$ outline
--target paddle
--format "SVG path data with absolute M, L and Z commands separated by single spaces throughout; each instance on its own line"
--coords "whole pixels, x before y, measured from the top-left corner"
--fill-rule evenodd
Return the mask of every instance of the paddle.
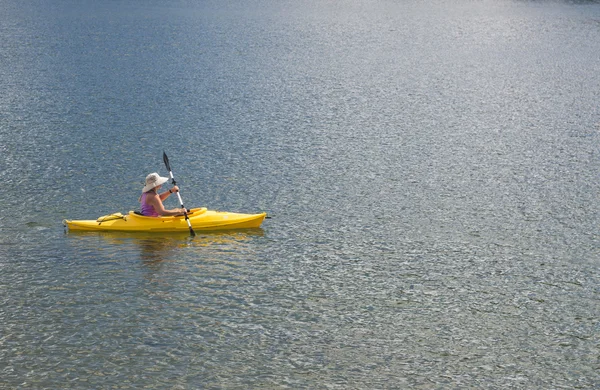
M 178 190 L 176 193 L 177 196 L 182 209 L 184 210 L 184 215 L 190 231 L 191 236 L 195 236 L 196 235 L 191 225 L 191 223 L 188 217 L 187 211 L 184 206 L 183 202 L 180 194 Z M 163 150 L 163 160 L 168 171 L 173 185 L 177 185 L 173 175 L 168 158 L 165 152 Z

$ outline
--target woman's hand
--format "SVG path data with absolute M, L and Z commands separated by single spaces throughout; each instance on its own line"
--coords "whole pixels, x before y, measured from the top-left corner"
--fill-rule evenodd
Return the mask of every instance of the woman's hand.
M 174 193 L 179 191 L 179 189 L 177 185 L 173 186 L 169 191 L 170 193 Z

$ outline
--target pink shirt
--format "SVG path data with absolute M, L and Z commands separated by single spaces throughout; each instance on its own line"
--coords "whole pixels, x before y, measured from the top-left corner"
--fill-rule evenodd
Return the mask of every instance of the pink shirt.
M 141 202 L 141 213 L 145 216 L 158 217 L 159 215 L 156 211 L 152 205 L 146 203 L 146 198 L 147 194 L 152 191 L 149 191 L 142 194 L 140 202 Z

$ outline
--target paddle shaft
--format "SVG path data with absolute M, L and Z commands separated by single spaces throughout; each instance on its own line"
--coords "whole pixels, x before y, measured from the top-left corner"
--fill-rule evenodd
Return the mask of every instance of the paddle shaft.
M 179 192 L 180 191 L 177 191 L 175 192 L 179 201 L 180 205 L 180 207 L 185 209 L 181 196 Z M 176 185 L 176 181 L 174 179 L 173 175 L 171 171 L 169 171 L 169 173 L 171 180 L 172 185 L 174 186 Z M 187 213 L 186 214 L 187 216 Z
M 191 223 L 188 216 L 187 209 L 185 208 L 180 194 L 179 191 L 175 191 L 182 209 L 184 210 L 184 213 L 185 219 L 188 225 L 191 236 L 195 236 L 195 233 L 191 225 Z M 173 175 L 168 158 L 165 152 L 163 152 L 163 159 L 166 167 L 169 172 L 172 184 L 175 186 L 176 182 Z

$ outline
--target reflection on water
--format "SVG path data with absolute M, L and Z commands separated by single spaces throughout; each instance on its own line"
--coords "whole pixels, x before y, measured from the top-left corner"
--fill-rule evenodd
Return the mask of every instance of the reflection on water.
M 186 233 L 159 234 L 135 232 L 67 232 L 65 239 L 79 255 L 80 263 L 90 262 L 106 269 L 109 273 L 126 275 L 139 281 L 138 271 L 142 273 L 145 280 L 152 283 L 171 284 L 183 275 L 190 276 L 194 274 L 203 277 L 212 274 L 215 278 L 229 277 L 248 258 L 256 256 L 254 241 L 265 236 L 262 228 L 230 231 L 204 232 L 193 237 Z M 155 287 L 149 286 L 147 292 L 152 295 Z
M 159 234 L 143 232 L 87 232 L 71 231 L 67 232 L 68 239 L 76 240 L 78 246 L 101 242 L 103 248 L 108 248 L 112 251 L 119 253 L 128 253 L 137 250 L 140 258 L 146 265 L 158 264 L 163 261 L 170 260 L 174 253 L 181 253 L 180 249 L 185 247 L 195 249 L 216 246 L 222 251 L 237 251 L 241 244 L 255 238 L 264 236 L 264 231 L 260 228 L 229 231 L 204 232 L 193 237 L 186 233 L 163 233 Z
M 214 258 L 218 262 L 229 262 L 230 258 L 245 253 L 243 245 L 255 238 L 264 236 L 264 232 L 260 228 L 241 231 L 229 231 L 199 234 L 193 237 L 186 233 L 157 234 L 138 232 L 88 232 L 70 231 L 66 233 L 67 242 L 82 256 L 82 260 L 93 257 L 95 261 L 107 260 L 112 263 L 129 264 L 135 268 L 137 263 L 142 265 L 144 272 L 150 272 L 153 278 L 163 272 L 163 265 L 170 262 L 174 263 L 170 270 L 179 270 L 188 263 L 200 259 Z

